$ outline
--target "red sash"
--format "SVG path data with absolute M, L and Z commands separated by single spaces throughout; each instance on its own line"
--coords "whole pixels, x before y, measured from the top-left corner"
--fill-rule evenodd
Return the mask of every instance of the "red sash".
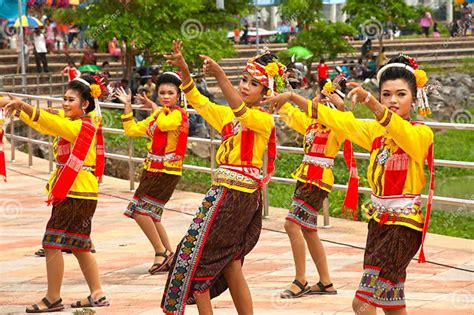
M 147 132 L 152 139 L 151 153 L 160 156 L 164 156 L 166 152 L 166 148 L 168 141 L 168 131 L 161 131 L 156 123 L 156 117 L 149 125 Z M 188 136 L 188 131 L 189 127 L 188 122 L 188 118 L 186 112 L 181 108 L 176 106 L 174 109 L 179 110 L 182 115 L 182 120 L 181 124 L 179 128 L 179 134 L 176 149 L 174 152 L 174 157 L 169 161 L 175 161 L 183 159 L 186 152 Z M 157 169 L 162 170 L 164 167 L 164 161 L 151 161 L 151 167 Z
M 316 132 L 313 140 L 311 144 L 309 144 L 309 152 L 305 153 L 307 155 L 317 157 L 322 157 L 326 158 L 325 151 L 330 132 L 331 132 L 329 129 L 328 132 Z M 313 181 L 320 181 L 323 176 L 324 168 L 318 165 L 308 164 L 307 179 L 307 183 L 311 183 Z M 317 123 L 310 125 L 307 129 L 306 134 L 312 130 L 317 129 L 320 125 Z
M 241 146 L 240 157 L 242 166 L 249 167 L 254 167 L 252 163 L 253 159 L 254 142 L 255 136 L 255 132 L 243 126 L 242 125 L 241 136 L 241 141 L 240 148 Z M 274 172 L 275 166 L 275 162 L 277 153 L 276 146 L 276 130 L 274 126 L 270 134 L 270 135 L 267 147 L 267 155 L 268 159 L 266 172 L 268 173 L 263 179 L 259 180 L 260 187 L 265 186 L 270 180 Z M 223 127 L 221 133 L 222 143 L 230 137 L 234 135 L 234 129 L 233 122 L 230 122 Z
M 83 164 L 93 140 L 96 129 L 89 118 L 83 118 L 81 128 L 78 136 L 76 139 L 72 152 L 66 147 L 70 147 L 70 143 L 63 139 L 60 140 L 58 146 L 58 162 L 64 165 L 58 173 L 55 181 L 52 187 L 49 197 L 47 201 L 48 205 L 56 205 L 61 202 L 66 198 L 69 191 L 83 165 Z
M 3 179 L 6 183 L 6 165 L 4 149 L 3 138 L 5 132 L 1 125 L 0 128 L 0 178 L 4 177 L 3 178 Z
M 426 211 L 424 223 L 422 234 L 422 239 L 420 252 L 418 262 L 421 263 L 425 263 L 426 261 L 424 250 L 424 242 L 428 228 L 429 223 L 432 204 L 432 200 L 434 192 L 434 180 L 435 176 L 434 165 L 434 148 L 433 143 L 429 148 L 427 158 L 428 167 L 430 172 L 430 178 L 429 191 L 428 195 Z
M 101 120 L 98 127 L 96 135 L 96 168 L 94 173 L 100 184 L 102 181 L 102 177 L 104 173 L 105 167 L 105 149 L 104 144 L 103 129 L 103 125 L 102 120 Z
M 358 175 L 356 161 L 355 157 L 354 157 L 352 144 L 349 140 L 345 140 L 344 145 L 343 154 L 346 165 L 349 171 L 350 175 L 348 183 L 348 187 L 344 201 L 342 209 L 343 215 L 345 214 L 345 209 L 350 209 L 354 220 L 358 219 L 357 213 L 358 205 Z

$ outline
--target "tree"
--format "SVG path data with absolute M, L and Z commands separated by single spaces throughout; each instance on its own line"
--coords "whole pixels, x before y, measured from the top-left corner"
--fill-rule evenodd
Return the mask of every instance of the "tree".
M 308 29 L 310 25 L 320 17 L 320 12 L 323 7 L 322 0 L 283 0 L 279 9 L 283 20 L 296 21 L 298 26 L 303 29 Z
M 232 55 L 234 51 L 232 43 L 226 37 L 226 31 L 221 28 L 225 23 L 231 21 L 234 14 L 246 9 L 242 4 L 247 1 L 238 0 L 229 4 L 229 10 L 216 10 L 215 1 L 205 0 L 175 0 L 171 1 L 163 0 L 103 0 L 91 2 L 88 6 L 75 9 L 75 23 L 88 26 L 86 35 L 104 45 L 114 37 L 126 44 L 126 62 L 125 77 L 131 78 L 131 71 L 132 59 L 135 52 L 144 50 L 146 55 L 152 57 L 156 61 L 160 61 L 162 54 L 170 52 L 172 40 L 178 38 L 183 40 L 186 55 L 191 67 L 196 66 L 199 61 L 198 54 L 206 54 L 218 60 L 225 56 Z
M 383 47 L 383 40 L 384 28 L 383 24 L 390 22 L 399 25 L 406 25 L 411 18 L 413 18 L 413 11 L 411 7 L 407 5 L 405 1 L 395 0 L 348 0 L 343 8 L 343 11 L 348 14 L 350 23 L 357 29 L 361 27 L 360 32 L 370 38 L 378 38 L 379 42 L 379 54 Z
M 311 64 L 316 60 L 318 60 L 323 57 L 331 59 L 336 57 L 340 53 L 352 52 L 353 48 L 349 42 L 344 38 L 353 36 L 356 31 L 352 26 L 343 22 L 339 22 L 333 23 L 325 21 L 319 21 L 312 24 L 308 30 L 304 30 L 297 34 L 296 40 L 289 43 L 289 47 L 298 46 L 302 46 L 307 48 L 313 53 L 312 57 L 307 59 L 306 62 L 308 69 L 311 69 Z M 285 59 L 285 56 L 279 55 Z M 308 70 L 308 77 L 310 74 Z

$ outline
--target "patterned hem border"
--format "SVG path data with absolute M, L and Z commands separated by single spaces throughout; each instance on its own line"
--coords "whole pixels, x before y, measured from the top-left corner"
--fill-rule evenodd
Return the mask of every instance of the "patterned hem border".
M 290 221 L 300 226 L 301 228 L 312 231 L 318 231 L 318 229 L 316 228 L 310 227 L 304 224 L 298 220 L 288 216 L 284 219 Z
M 65 246 L 59 246 L 43 245 L 43 248 L 51 249 L 66 250 L 76 251 L 85 252 L 89 252 L 92 250 L 90 249 L 81 249 Z
M 365 298 L 358 293 L 356 291 L 355 297 L 364 302 L 373 306 L 378 307 L 384 309 L 397 309 L 406 308 L 406 305 L 392 305 L 390 306 L 378 304 L 379 303 L 373 302 L 370 298 Z
M 123 213 L 123 215 L 127 217 L 127 218 L 134 219 L 132 215 L 134 213 L 138 215 L 147 216 L 151 218 L 154 222 L 161 222 L 161 219 L 156 219 L 148 214 L 149 213 L 144 213 L 137 210 L 135 210 L 130 214 L 128 211 Z

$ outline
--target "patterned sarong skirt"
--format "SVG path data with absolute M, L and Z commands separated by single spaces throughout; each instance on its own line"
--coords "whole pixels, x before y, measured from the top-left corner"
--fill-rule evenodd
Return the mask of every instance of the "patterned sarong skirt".
M 298 181 L 295 190 L 291 206 L 286 218 L 286 219 L 300 225 L 304 229 L 316 231 L 317 229 L 317 220 L 318 212 L 322 207 L 324 199 L 328 196 L 328 192 L 318 187 L 318 186 L 306 184 Z
M 134 197 L 133 197 L 124 213 L 125 216 L 133 218 L 133 214 L 148 216 L 155 222 L 161 222 L 161 219 L 164 207 L 171 197 L 181 177 L 181 176 L 162 173 L 151 172 L 144 170 L 141 177 L 139 186 L 135 192 Z
M 166 314 L 183 314 L 187 304 L 195 304 L 194 294 L 209 291 L 210 297 L 214 298 L 226 290 L 228 286 L 223 274 L 225 267 L 235 260 L 239 260 L 243 263 L 244 258 L 254 247 L 258 240 L 262 225 L 262 209 L 261 194 L 259 190 L 252 193 L 246 193 L 220 186 L 212 186 L 206 194 L 202 203 L 194 217 L 183 239 L 177 247 L 176 254 L 169 273 L 161 305 Z
M 406 276 L 406 269 L 410 262 L 417 252 L 421 244 L 422 233 L 404 226 L 394 225 L 381 225 L 372 219 L 368 225 L 368 230 L 367 243 L 364 258 L 364 272 L 356 294 L 357 298 L 365 302 L 380 308 L 405 308 L 405 301 L 404 284 Z
M 52 214 L 48 222 L 42 244 L 44 248 L 53 249 L 85 251 L 90 251 L 91 247 L 91 243 L 90 236 L 92 224 L 92 219 L 97 206 L 97 200 L 80 199 L 67 197 L 66 199 L 52 208 Z

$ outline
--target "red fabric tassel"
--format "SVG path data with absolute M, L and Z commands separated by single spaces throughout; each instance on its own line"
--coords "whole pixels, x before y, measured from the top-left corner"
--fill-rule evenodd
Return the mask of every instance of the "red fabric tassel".
M 3 128 L 1 126 L 0 128 L 0 178 L 3 177 L 3 179 L 6 183 L 7 180 L 6 175 L 6 162 L 5 157 L 3 140 L 3 136 L 5 132 Z
M 432 144 L 429 149 L 427 157 L 427 161 L 430 173 L 430 183 L 428 196 L 426 212 L 422 234 L 422 239 L 420 252 L 419 256 L 418 263 L 425 263 L 426 261 L 424 250 L 424 243 L 429 223 L 432 204 L 432 200 L 434 192 L 434 181 L 435 177 L 434 166 L 434 145 Z
M 81 168 L 91 145 L 96 129 L 89 118 L 83 118 L 81 128 L 78 136 L 76 139 L 72 152 L 69 156 L 67 161 L 58 174 L 47 201 L 48 205 L 55 205 L 65 199 Z
M 384 212 L 381 217 L 379 223 L 381 225 L 383 225 L 388 221 L 389 217 L 388 213 Z
M 345 140 L 344 145 L 343 154 L 346 165 L 350 173 L 348 184 L 348 189 L 343 203 L 342 212 L 345 217 L 345 208 L 350 209 L 354 221 L 358 219 L 357 213 L 358 205 L 358 176 L 356 160 L 353 153 L 352 143 L 348 140 Z
M 276 131 L 275 127 L 274 127 L 271 132 L 268 144 L 268 148 L 267 152 L 268 156 L 267 171 L 267 175 L 263 178 L 262 182 L 262 186 L 266 185 L 270 180 L 272 175 L 273 175 L 275 167 L 275 162 L 277 153 L 276 146 Z
M 96 165 L 95 174 L 100 184 L 102 181 L 102 177 L 104 173 L 105 167 L 105 149 L 104 144 L 103 129 L 103 125 L 101 121 L 96 134 Z

